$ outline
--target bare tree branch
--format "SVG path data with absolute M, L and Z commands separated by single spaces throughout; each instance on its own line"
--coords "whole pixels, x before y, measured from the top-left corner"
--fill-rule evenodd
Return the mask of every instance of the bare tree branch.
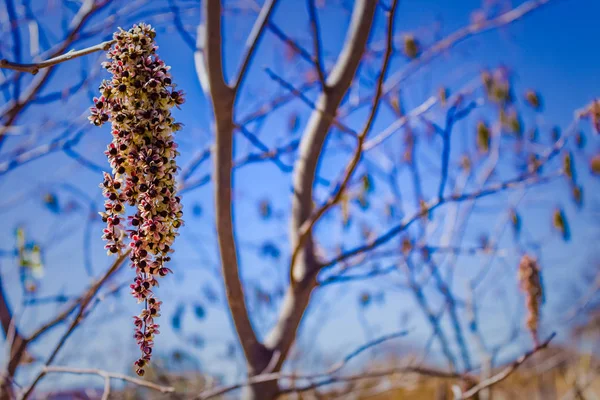
M 215 147 L 213 152 L 214 186 L 214 195 L 216 215 L 216 225 L 222 270 L 227 300 L 235 328 L 247 361 L 250 374 L 253 375 L 261 372 L 267 358 L 265 347 L 259 342 L 249 317 L 238 265 L 237 249 L 234 235 L 232 194 L 233 182 L 232 176 L 233 160 L 233 139 L 234 127 L 233 108 L 236 91 L 227 85 L 223 73 L 221 26 L 221 5 L 219 0 L 208 0 L 203 3 L 204 20 L 199 28 L 198 39 L 198 49 L 195 56 L 197 72 L 205 93 L 211 97 L 215 123 Z M 249 49 L 248 61 L 253 51 Z
M 486 380 L 483 381 L 474 386 L 466 392 L 460 394 L 459 400 L 472 398 L 484 389 L 488 388 L 499 383 L 507 378 L 523 364 L 528 359 L 539 351 L 545 349 L 549 344 L 556 334 L 554 333 L 542 343 L 521 356 L 507 367 L 499 373 Z
M 341 200 L 345 190 L 352 176 L 358 165 L 363 153 L 363 145 L 376 117 L 382 96 L 383 84 L 390 62 L 393 51 L 393 42 L 394 20 L 397 1 L 395 0 L 389 13 L 387 33 L 387 46 L 383 61 L 382 67 L 377 80 L 375 93 L 372 106 L 366 122 L 362 130 L 358 136 L 358 143 L 351 159 L 347 166 L 342 180 L 335 192 L 328 200 L 328 201 L 315 212 L 300 226 L 296 247 L 293 251 L 291 261 L 292 266 L 294 265 L 300 250 L 314 226 L 327 211 Z
M 250 378 L 248 380 L 227 386 L 210 389 L 200 394 L 196 399 L 199 400 L 205 400 L 222 395 L 237 389 L 257 383 L 287 379 L 293 380 L 310 381 L 329 377 L 335 374 L 341 370 L 353 359 L 367 350 L 390 340 L 406 336 L 408 331 L 401 331 L 379 337 L 362 345 L 347 355 L 341 360 L 323 372 L 314 374 L 287 374 L 278 372 L 261 374 Z M 431 370 L 425 368 L 421 369 L 414 367 L 406 367 L 402 371 L 420 373 L 433 376 L 449 376 L 446 372 L 431 369 Z M 287 392 L 284 389 L 282 393 Z M 450 375 L 454 377 L 458 375 Z
M 322 89 L 325 91 L 327 90 L 326 83 L 326 79 L 325 72 L 323 66 L 321 51 L 321 40 L 319 26 L 318 16 L 314 0 L 307 0 L 307 5 L 309 12 L 311 31 L 312 37 L 315 69 L 316 69 Z
M 312 112 L 301 141 L 299 158 L 295 166 L 294 179 L 294 195 L 292 207 L 292 219 L 290 235 L 292 249 L 296 248 L 299 241 L 300 226 L 312 215 L 313 199 L 313 190 L 318 162 L 324 143 L 339 105 L 350 86 L 362 58 L 375 16 L 376 2 L 364 0 L 357 0 L 354 4 L 352 18 L 343 49 L 327 80 L 327 85 L 330 89 L 322 93 L 317 101 L 317 111 Z M 312 291 L 316 285 L 316 278 L 315 274 L 319 267 L 314 254 L 312 239 L 309 235 L 304 246 L 299 255 L 298 262 L 290 267 L 290 285 L 284 297 L 278 321 L 265 340 L 265 345 L 276 352 L 277 361 L 273 367 L 276 372 L 281 367 L 293 342 L 303 314 L 306 309 Z
M 78 312 L 66 331 L 60 338 L 57 344 L 48 358 L 45 363 L 45 367 L 49 366 L 54 360 L 70 336 L 75 330 L 79 324 L 83 321 L 87 308 L 99 290 L 114 273 L 119 270 L 124 261 L 128 258 L 130 249 L 117 258 L 103 276 L 94 284 L 86 292 L 80 299 L 72 305 L 73 309 L 78 307 Z M 51 328 L 65 320 L 71 313 L 71 307 L 51 321 L 45 324 L 41 327 L 33 334 L 28 339 L 29 343 L 35 340 L 41 335 L 45 333 Z M 31 384 L 25 391 L 21 400 L 27 399 L 32 393 L 36 385 L 46 375 L 46 370 L 42 370 L 36 377 Z
M 465 369 L 468 371 L 472 369 L 469 350 L 464 338 L 463 330 L 462 329 L 456 307 L 456 301 L 449 286 L 444 281 L 438 266 L 430 259 L 427 264 L 439 290 L 446 300 L 452 324 L 455 334 L 455 338 L 459 348 Z
M 457 202 L 469 200 L 474 200 L 494 194 L 504 190 L 516 187 L 544 183 L 555 177 L 563 175 L 561 171 L 560 173 L 544 177 L 540 177 L 530 174 L 506 181 L 475 192 L 456 195 L 451 195 L 434 201 L 430 203 L 400 224 L 390 229 L 384 234 L 373 240 L 369 243 L 355 248 L 341 254 L 331 260 L 324 263 L 323 267 L 330 267 L 342 261 L 364 252 L 375 248 L 386 243 L 421 218 L 444 204 L 451 202 Z
M 97 375 L 105 379 L 105 383 L 108 382 L 108 386 L 105 385 L 103 398 L 108 399 L 108 392 L 110 392 L 110 379 L 117 379 L 132 383 L 138 386 L 147 388 L 164 393 L 172 393 L 176 390 L 170 386 L 163 386 L 135 377 L 129 376 L 124 374 L 97 369 L 76 368 L 61 366 L 46 366 L 43 370 L 44 373 L 58 373 L 92 375 Z
M 99 51 L 107 51 L 115 42 L 114 40 L 110 40 L 77 51 L 73 50 L 59 56 L 51 58 L 47 60 L 36 63 L 23 64 L 14 62 L 4 59 L 0 59 L 0 68 L 9 69 L 22 72 L 27 72 L 34 75 L 38 73 L 40 69 L 46 68 L 80 57 Z
M 303 59 L 312 65 L 314 65 L 315 61 L 313 56 L 305 49 L 287 35 L 281 30 L 278 25 L 271 21 L 268 25 L 271 32 L 278 38 L 288 46 Z
M 463 109 L 458 110 L 458 101 L 447 111 L 446 121 L 446 125 L 442 132 L 441 132 L 443 140 L 442 163 L 442 167 L 440 183 L 438 191 L 438 198 L 443 198 L 448 177 L 448 170 L 450 155 L 450 149 L 452 129 L 456 121 L 460 120 L 469 114 L 471 110 L 476 107 L 476 103 L 473 102 Z
M 314 102 L 309 99 L 301 90 L 295 87 L 270 69 L 266 67 L 265 71 L 269 76 L 269 77 L 288 90 L 295 96 L 297 97 L 314 111 L 321 112 L 321 111 Z M 356 138 L 357 133 L 352 129 L 340 121 L 333 115 L 328 115 L 332 120 L 331 124 L 341 130 L 341 132 L 349 134 Z
M 6 133 L 18 118 L 19 114 L 36 96 L 49 80 L 51 72 L 54 66 L 51 65 L 38 74 L 28 87 L 25 92 L 18 97 L 14 99 L 4 108 L 0 110 L 0 118 L 5 118 L 3 124 L 0 128 L 0 147 L 2 144 Z M 49 58 L 51 59 L 60 55 L 75 41 L 78 39 L 81 31 L 85 26 L 88 20 L 97 12 L 105 7 L 111 0 L 104 0 L 97 3 L 95 0 L 86 0 L 81 6 L 79 10 L 71 22 L 69 32 L 64 41 L 57 46 L 54 50 L 50 52 Z
M 440 323 L 440 319 L 434 312 L 423 292 L 422 286 L 418 284 L 415 274 L 416 274 L 416 269 L 409 257 L 405 258 L 406 273 L 410 287 L 417 303 L 425 315 L 432 329 L 434 337 L 438 339 L 442 352 L 446 358 L 452 372 L 456 372 L 456 359 L 453 353 L 450 349 L 450 345 Z
M 241 86 L 247 73 L 248 68 L 258 45 L 262 37 L 265 28 L 277 4 L 278 0 L 267 0 L 264 4 L 252 30 L 249 35 L 246 43 L 246 47 L 238 73 L 232 86 L 235 93 L 237 93 Z
M 14 354 L 14 350 L 19 349 L 25 341 L 25 338 L 22 336 L 17 327 L 5 293 L 1 275 L 0 278 L 0 322 L 5 336 L 10 345 L 8 358 L 12 358 Z M 24 354 L 21 358 L 22 361 L 31 359 L 31 356 Z
M 515 8 L 492 19 L 475 22 L 454 32 L 437 42 L 432 46 L 427 49 L 416 59 L 409 64 L 404 68 L 392 76 L 386 81 L 384 93 L 386 95 L 421 66 L 431 61 L 458 43 L 467 39 L 472 36 L 512 23 L 538 9 L 553 0 L 529 0 Z

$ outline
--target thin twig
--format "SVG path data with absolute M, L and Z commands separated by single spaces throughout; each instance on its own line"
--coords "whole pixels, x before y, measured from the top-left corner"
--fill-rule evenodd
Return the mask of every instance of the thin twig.
M 258 45 L 263 35 L 264 30 L 277 4 L 278 0 L 267 0 L 263 6 L 259 15 L 248 38 L 245 52 L 243 56 L 241 65 L 234 82 L 232 86 L 236 94 L 238 92 L 244 79 L 247 74 L 247 70 L 249 66 Z
M 486 380 L 481 382 L 462 394 L 458 399 L 459 400 L 468 399 L 474 396 L 482 390 L 497 384 L 507 378 L 529 358 L 539 351 L 546 348 L 554 337 L 555 337 L 556 333 L 552 333 L 545 341 L 531 350 L 524 354 L 499 373 Z
M 469 115 L 470 111 L 476 107 L 476 103 L 472 102 L 462 110 L 458 110 L 458 100 L 448 111 L 446 117 L 446 125 L 442 132 L 443 143 L 442 160 L 441 177 L 438 192 L 438 197 L 442 198 L 444 194 L 447 181 L 451 147 L 451 135 L 454 124 L 459 120 Z
M 434 264 L 433 260 L 429 259 L 427 264 L 439 290 L 446 300 L 450 317 L 455 334 L 456 341 L 458 345 L 465 369 L 466 370 L 470 370 L 472 369 L 469 351 L 467 344 L 464 338 L 462 326 L 457 312 L 456 301 L 449 286 L 444 280 L 439 269 L 438 265 Z
M 372 107 L 365 124 L 362 130 L 358 136 L 358 142 L 352 158 L 346 168 L 344 176 L 336 191 L 323 206 L 322 206 L 301 225 L 297 242 L 292 255 L 290 264 L 293 266 L 298 256 L 314 226 L 327 211 L 341 200 L 348 184 L 360 161 L 363 151 L 363 145 L 370 130 L 373 124 L 378 111 L 383 91 L 383 85 L 393 52 L 393 44 L 394 18 L 397 7 L 397 0 L 394 0 L 388 16 L 387 39 L 387 46 L 385 55 L 376 85 L 376 89 Z
M 60 366 L 46 366 L 43 370 L 44 373 L 61 373 L 91 375 L 97 375 L 104 378 L 108 382 L 112 379 L 117 379 L 129 382 L 139 386 L 144 387 L 164 393 L 172 393 L 176 390 L 170 386 L 163 386 L 138 378 L 119 373 L 96 369 L 77 368 Z M 107 387 L 105 383 L 105 394 L 107 394 Z M 110 391 L 110 383 L 108 387 Z
M 550 2 L 552 0 L 530 0 L 511 10 L 495 18 L 480 22 L 476 22 L 455 31 L 436 43 L 425 51 L 417 58 L 400 71 L 388 79 L 385 85 L 384 94 L 388 94 L 392 90 L 420 67 L 429 62 L 458 43 L 465 40 L 470 37 L 511 23 L 538 9 L 542 6 Z
M 325 72 L 324 72 L 322 59 L 321 52 L 321 42 L 318 18 L 317 10 L 316 9 L 315 0 L 307 0 L 307 5 L 309 13 L 313 45 L 314 59 L 315 68 L 321 84 L 322 89 L 326 90 L 327 88 Z
M 311 54 L 305 49 L 293 40 L 282 31 L 276 24 L 271 21 L 268 25 L 269 28 L 272 33 L 292 49 L 296 53 L 301 57 L 312 65 L 314 65 L 315 61 Z
M 384 342 L 407 335 L 407 331 L 402 331 L 382 336 L 362 345 L 350 353 L 341 360 L 322 373 L 302 375 L 294 374 L 287 374 L 279 372 L 256 375 L 244 381 L 227 386 L 214 388 L 201 393 L 196 399 L 199 400 L 204 400 L 219 396 L 237 389 L 254 384 L 284 379 L 297 380 L 313 380 L 328 377 L 338 372 L 342 369 L 353 359 L 365 351 Z M 438 371 L 442 376 L 446 373 L 439 371 L 422 369 L 424 373 L 428 373 L 437 376 Z
M 363 252 L 368 251 L 381 245 L 386 243 L 401 232 L 405 230 L 416 221 L 446 203 L 470 200 L 474 200 L 488 196 L 510 188 L 526 185 L 538 184 L 548 182 L 551 178 L 562 175 L 562 172 L 545 177 L 539 177 L 534 175 L 517 178 L 503 182 L 475 192 L 469 193 L 451 195 L 434 201 L 428 204 L 403 222 L 387 231 L 386 233 L 367 244 L 357 247 L 339 255 L 328 262 L 324 263 L 324 267 L 330 267 L 338 263 Z
M 320 108 L 311 100 L 299 89 L 295 87 L 290 83 L 281 77 L 269 68 L 265 68 L 265 72 L 267 73 L 269 77 L 288 90 L 295 96 L 297 97 L 309 107 L 314 110 L 332 119 L 332 124 L 339 129 L 341 132 L 349 134 L 355 137 L 357 136 L 357 133 L 351 128 L 344 124 L 332 114 L 327 114 L 324 110 Z
M 559 153 L 566 143 L 567 139 L 575 133 L 577 124 L 585 114 L 584 108 L 574 111 L 574 119 L 567 129 L 565 134 L 548 149 L 539 160 L 539 166 L 537 170 L 531 170 L 512 179 L 470 193 L 454 194 L 437 199 L 427 204 L 413 215 L 375 239 L 366 244 L 354 248 L 337 256 L 329 261 L 323 263 L 323 268 L 334 266 L 338 263 L 354 256 L 373 249 L 388 242 L 394 237 L 405 230 L 416 221 L 444 204 L 479 199 L 507 189 L 535 184 L 545 183 L 555 177 L 564 175 L 562 171 L 543 177 L 538 175 L 537 171 Z
M 405 257 L 405 261 L 403 265 L 405 267 L 408 280 L 409 286 L 418 305 L 425 315 L 430 325 L 434 335 L 438 340 L 443 353 L 447 360 L 452 373 L 456 371 L 456 359 L 450 348 L 450 345 L 442 327 L 440 321 L 441 317 L 436 315 L 423 291 L 423 286 L 418 284 L 415 275 L 415 267 L 411 261 L 410 257 Z
M 26 108 L 39 92 L 48 82 L 50 78 L 53 66 L 51 65 L 34 78 L 22 95 L 13 99 L 8 105 L 0 110 L 0 118 L 5 118 L 1 127 L 0 125 L 0 147 L 4 140 L 5 134 L 12 126 L 16 121 L 21 111 Z M 94 14 L 102 9 L 109 4 L 110 0 L 105 0 L 97 2 L 94 0 L 86 0 L 81 6 L 71 22 L 69 31 L 65 39 L 50 52 L 50 58 L 58 57 L 74 42 L 80 38 L 81 31 L 85 26 L 87 22 Z
M 46 367 L 52 363 L 70 336 L 85 317 L 86 308 L 106 281 L 119 269 L 129 254 L 130 250 L 120 255 L 113 263 L 104 275 L 93 285 L 88 290 L 81 298 L 78 302 L 74 303 L 68 310 L 62 313 L 53 320 L 43 326 L 34 333 L 28 340 L 32 341 L 46 332 L 52 327 L 65 320 L 75 308 L 79 307 L 77 314 L 69 326 L 66 332 L 62 335 L 45 364 Z M 21 399 L 24 400 L 30 396 L 38 382 L 45 376 L 45 370 L 42 370 L 36 377 L 31 384 L 25 391 Z
M 107 51 L 111 45 L 115 43 L 115 40 L 109 40 L 81 50 L 72 50 L 59 56 L 51 58 L 47 60 L 36 63 L 22 63 L 12 62 L 6 59 L 0 59 L 0 68 L 30 73 L 34 75 L 38 73 L 40 69 L 46 68 L 80 57 L 99 51 Z

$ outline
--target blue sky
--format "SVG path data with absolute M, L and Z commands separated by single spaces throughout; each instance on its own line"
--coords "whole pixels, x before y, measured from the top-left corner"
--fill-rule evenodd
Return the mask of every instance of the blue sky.
M 442 85 L 455 90 L 479 75 L 480 70 L 506 64 L 515 72 L 515 92 L 519 100 L 527 87 L 541 91 L 545 108 L 541 115 L 525 110 L 522 117 L 527 127 L 537 123 L 544 138 L 555 124 L 566 130 L 576 109 L 588 104 L 600 91 L 596 68 L 598 62 L 596 18 L 600 13 L 600 3 L 592 0 L 557 0 L 510 26 L 471 38 L 411 77 L 402 88 L 402 98 L 406 109 L 419 105 Z M 90 202 L 101 206 L 100 175 L 58 151 L 0 176 L 0 250 L 11 251 L 16 226 L 24 225 L 29 239 L 42 243 L 46 271 L 37 295 L 76 294 L 91 280 L 83 267 L 87 248 L 94 275 L 99 275 L 111 261 L 106 257 L 100 238 L 101 224 L 87 225 Z M 156 350 L 167 357 L 174 350 L 191 348 L 189 342 L 205 342 L 190 352 L 205 370 L 232 380 L 241 369 L 240 351 L 232 360 L 224 356 L 235 339 L 224 305 L 213 226 L 212 188 L 210 184 L 184 194 L 186 226 L 181 230 L 172 267 L 176 273 L 161 282 L 160 296 L 166 301 Z M 584 185 L 586 206 L 579 212 L 573 205 L 564 179 L 527 192 L 521 201 L 528 242 L 541 242 L 541 247 L 524 247 L 540 257 L 547 292 L 545 310 L 565 311 L 583 289 L 594 248 L 598 182 L 587 173 L 587 159 L 599 149 L 588 122 L 580 124 L 588 138 L 588 148 L 577 154 L 580 183 Z M 284 287 L 288 257 L 287 239 L 291 176 L 267 162 L 250 165 L 236 171 L 235 206 L 236 229 L 242 270 L 255 323 L 260 335 L 264 335 L 275 319 L 279 297 L 275 294 Z M 399 346 L 423 345 L 430 332 L 410 293 L 401 287 L 402 275 L 325 288 L 316 293 L 300 335 L 300 344 L 312 349 L 303 363 L 307 366 L 322 348 L 330 361 L 371 337 L 406 328 L 405 315 L 410 312 L 411 335 L 397 342 Z M 130 321 L 138 306 L 125 290 L 119 297 L 108 297 L 77 332 L 56 363 L 126 371 L 136 352 Z M 211 144 L 211 111 L 196 78 L 192 52 L 175 30 L 158 28 L 159 54 L 172 68 L 174 79 L 186 93 L 187 102 L 175 115 L 185 126 L 177 138 L 182 150 L 181 165 Z M 510 256 L 495 258 L 482 294 L 482 327 L 491 341 L 501 342 L 513 320 L 522 321 L 522 300 L 517 290 L 515 274 L 519 252 L 507 227 L 498 245 L 507 248 Z M 443 1 L 400 1 L 396 24 L 397 32 L 413 32 L 426 45 L 469 23 L 471 12 L 482 6 L 480 0 Z M 30 106 L 18 121 L 30 125 L 27 137 L 11 137 L 0 151 L 0 164 L 20 145 L 44 144 L 65 132 L 64 126 L 49 126 L 43 121 L 57 118 L 85 128 L 76 118 L 84 113 L 103 74 L 100 70 L 88 87 L 68 101 Z M 282 42 L 267 32 L 253 63 L 236 111 L 240 117 L 255 110 L 281 89 L 264 72 L 265 65 L 297 85 L 299 72 L 308 70 L 306 63 L 285 63 Z M 310 110 L 296 100 L 259 124 L 249 125 L 267 145 L 281 145 L 300 135 Z M 463 244 L 474 245 L 482 233 L 493 231 L 507 204 L 520 196 L 512 191 L 478 202 Z M 350 13 L 334 1 L 332 6 L 319 11 L 326 63 L 330 67 L 341 46 Z M 225 15 L 225 55 L 228 77 L 237 69 L 240 50 L 254 18 L 253 12 L 235 13 Z M 275 14 L 275 22 L 289 35 L 310 49 L 307 13 L 303 1 L 282 0 Z M 361 242 L 356 223 L 348 234 L 343 232 L 337 210 L 317 227 L 317 237 L 326 248 L 342 238 L 348 248 Z M 82 67 L 98 65 L 98 54 L 58 67 L 43 94 L 76 84 Z M 102 150 L 109 140 L 108 129 L 91 129 L 74 148 L 88 159 L 106 169 Z M 456 265 L 454 287 L 458 298 L 466 298 L 466 284 L 488 261 L 487 257 L 460 256 Z M 333 140 L 320 166 L 321 175 L 334 180 L 350 155 Z M 15 310 L 22 298 L 15 259 L 1 257 L 0 270 Z M 565 244 L 551 232 L 550 215 L 555 206 L 564 206 L 573 230 L 573 239 Z M 453 138 L 458 144 L 472 136 L 478 118 L 491 118 L 491 108 L 481 108 L 454 128 Z M 57 310 L 57 305 L 28 307 L 22 318 L 23 330 L 31 329 Z M 81 205 L 75 211 L 54 213 L 41 201 L 47 192 L 56 195 L 61 209 L 73 201 Z M 369 221 L 377 233 L 389 227 L 375 214 L 357 212 L 357 220 Z M 361 309 L 357 299 L 361 293 L 384 293 L 383 301 Z M 422 176 L 426 195 L 432 199 L 438 180 L 434 172 Z M 269 198 L 274 216 L 266 221 L 258 215 L 258 203 Z M 282 253 L 278 259 L 261 256 L 260 250 L 266 242 L 276 245 Z M 383 182 L 376 180 L 375 209 L 390 195 Z M 236 153 L 241 156 L 255 150 L 239 134 L 236 138 Z M 392 121 L 390 110 L 382 110 L 373 132 L 378 132 Z M 513 157 L 508 155 L 498 177 L 514 176 Z M 530 345 L 525 331 L 515 347 L 507 349 L 505 358 Z M 191 35 L 200 15 L 197 9 L 183 17 Z M 301 123 L 297 133 L 288 133 L 288 121 L 291 114 L 298 114 Z M 35 348 L 42 356 L 57 338 L 58 331 Z M 365 113 L 357 113 L 346 120 L 354 129 L 360 129 Z M 255 301 L 260 291 L 274 294 L 272 306 Z M 359 72 L 365 81 L 372 80 L 375 61 Z M 374 40 L 381 40 L 385 21 L 379 13 Z M 385 151 L 399 152 L 401 144 L 398 133 Z M 133 273 L 125 267 L 113 284 L 129 280 Z M 442 122 L 443 111 L 436 107 L 427 117 Z M 407 188 L 406 212 L 414 208 L 411 189 Z M 551 320 L 544 320 L 543 335 L 556 328 Z M 431 286 L 425 292 L 435 302 L 442 300 Z M 193 175 L 199 177 L 211 171 L 207 162 Z M 402 68 L 405 62 L 399 57 L 393 64 L 394 71 Z M 172 319 L 182 308 L 180 329 Z M 426 156 L 438 164 L 435 147 Z M 207 314 L 201 318 L 194 317 L 199 305 Z M 329 192 L 320 187 L 316 192 L 320 199 Z M 439 348 L 433 346 L 433 359 L 439 361 Z M 164 7 L 160 0 L 145 8 Z M 92 44 L 101 39 L 97 36 L 84 43 Z M 399 185 L 410 186 L 405 176 Z M 444 220 L 443 209 L 435 217 Z M 210 293 L 215 292 L 217 299 L 212 303 Z M 33 5 L 44 10 L 43 1 Z M 450 333 L 447 317 L 443 323 Z

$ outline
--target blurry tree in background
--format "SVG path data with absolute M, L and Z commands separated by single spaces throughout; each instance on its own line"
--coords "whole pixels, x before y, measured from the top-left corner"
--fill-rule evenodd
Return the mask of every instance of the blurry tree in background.
M 597 390 L 597 306 L 600 277 L 588 248 L 594 238 L 594 175 L 600 174 L 596 135 L 600 129 L 600 103 L 590 94 L 554 120 L 548 118 L 543 90 L 528 87 L 509 66 L 481 63 L 468 41 L 531 17 L 557 1 L 527 0 L 514 5 L 502 0 L 486 0 L 468 16 L 465 26 L 450 30 L 440 24 L 403 27 L 403 3 L 396 0 L 319 1 L 119 0 L 50 1 L 3 0 L 0 9 L 0 206 L 0 319 L 5 338 L 1 398 L 46 398 L 55 393 L 74 397 L 81 386 L 100 390 L 84 396 L 205 399 L 231 395 L 250 399 L 325 398 L 499 398 L 537 392 L 544 398 L 583 398 Z M 185 125 L 177 138 L 181 151 L 178 187 L 183 198 L 185 226 L 175 243 L 171 275 L 161 283 L 160 296 L 165 302 L 152 367 L 143 379 L 130 375 L 136 349 L 130 334 L 135 301 L 126 295 L 133 277 L 124 254 L 112 261 L 101 251 L 102 171 L 110 169 L 103 155 L 110 138 L 109 130 L 90 125 L 87 119 L 99 82 L 108 75 L 101 67 L 118 26 L 126 29 L 141 21 L 155 26 L 159 51 L 188 100 L 175 117 Z M 91 379 L 73 381 L 74 374 Z

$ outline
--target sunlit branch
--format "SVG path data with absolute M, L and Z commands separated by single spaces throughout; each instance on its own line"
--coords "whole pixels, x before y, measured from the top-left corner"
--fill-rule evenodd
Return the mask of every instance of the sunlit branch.
M 119 270 L 125 260 L 128 258 L 130 249 L 117 258 L 106 272 L 97 282 L 93 284 L 81 298 L 72 304 L 69 308 L 59 315 L 39 328 L 31 335 L 27 338 L 28 342 L 33 342 L 52 328 L 66 320 L 75 309 L 79 310 L 67 329 L 62 335 L 44 364 L 45 367 L 50 366 L 70 336 L 84 319 L 87 308 L 98 292 L 114 273 Z M 34 389 L 39 382 L 45 375 L 46 371 L 42 370 L 35 378 L 28 388 L 23 393 L 22 400 L 27 399 L 32 393 Z
M 382 94 L 384 81 L 390 62 L 393 51 L 394 18 L 397 7 L 397 0 L 394 0 L 388 16 L 387 39 L 387 46 L 383 61 L 382 67 L 377 80 L 375 93 L 372 106 L 366 122 L 362 130 L 357 137 L 358 141 L 353 155 L 345 170 L 344 177 L 334 193 L 325 204 L 315 211 L 300 227 L 296 246 L 292 252 L 291 265 L 293 266 L 300 251 L 317 221 L 332 207 L 340 201 L 349 182 L 360 161 L 363 151 L 362 147 L 373 124 L 378 111 Z
M 0 59 L 0 68 L 13 70 L 23 72 L 27 72 L 35 75 L 42 69 L 50 67 L 80 57 L 96 52 L 103 51 L 107 51 L 115 42 L 113 39 L 81 50 L 72 50 L 59 56 L 51 58 L 47 60 L 35 63 L 23 64 L 12 62 L 6 59 Z
M 125 381 L 133 384 L 137 386 L 148 388 L 163 393 L 172 393 L 176 390 L 170 386 L 164 386 L 152 383 L 146 380 L 135 377 L 133 377 L 119 373 L 106 371 L 98 369 L 76 368 L 61 366 L 47 366 L 42 369 L 45 374 L 54 373 L 86 375 L 97 375 L 105 379 L 105 384 L 102 400 L 108 400 L 110 391 L 110 380 L 113 379 Z
M 404 68 L 390 77 L 385 83 L 384 94 L 386 95 L 395 88 L 408 77 L 414 73 L 417 69 L 431 61 L 455 45 L 475 35 L 509 24 L 518 20 L 543 6 L 553 0 L 529 0 L 515 8 L 496 17 L 488 20 L 475 22 L 465 27 L 459 29 L 440 40 L 424 51 L 418 58 L 411 62 Z
M 246 43 L 246 47 L 239 70 L 236 75 L 235 81 L 232 85 L 234 92 L 238 92 L 246 76 L 248 68 L 254 55 L 260 41 L 263 35 L 263 33 L 278 2 L 278 0 L 267 0 L 263 6 L 252 30 L 249 35 Z
M 54 65 L 50 65 L 37 75 L 23 93 L 19 97 L 15 98 L 3 108 L 0 111 L 0 118 L 3 118 L 3 125 L 0 129 L 0 147 L 5 139 L 5 134 L 16 121 L 21 111 L 26 108 L 39 92 L 47 83 Z M 63 54 L 69 46 L 79 38 L 79 34 L 86 24 L 89 19 L 97 12 L 105 7 L 109 2 L 109 0 L 105 0 L 98 2 L 91 0 L 86 0 L 81 6 L 71 22 L 69 31 L 66 36 L 65 40 L 58 45 L 50 52 L 50 60 Z M 21 73 L 17 70 L 17 74 Z
M 384 244 L 405 230 L 416 221 L 446 203 L 473 200 L 488 196 L 504 190 L 521 186 L 544 183 L 561 174 L 557 174 L 544 177 L 530 176 L 516 178 L 499 184 L 493 185 L 485 189 L 471 193 L 447 196 L 441 199 L 435 200 L 429 203 L 421 210 L 420 210 L 400 224 L 389 230 L 384 234 L 367 244 L 355 248 L 336 257 L 331 260 L 324 263 L 324 267 L 330 267 L 346 259 Z
M 336 374 L 340 371 L 353 359 L 365 351 L 390 340 L 406 336 L 409 332 L 403 331 L 379 337 L 362 345 L 347 355 L 340 361 L 333 365 L 325 371 L 320 373 L 303 375 L 302 374 L 270 373 L 257 375 L 248 379 L 248 380 L 231 385 L 207 390 L 199 395 L 195 400 L 207 400 L 253 384 L 277 380 L 310 381 L 326 378 Z M 406 367 L 398 372 L 407 372 L 422 373 L 423 375 L 436 376 L 449 376 L 454 377 L 456 376 L 432 369 L 430 370 L 425 368 L 421 369 L 417 367 Z M 284 389 L 283 393 L 287 392 Z
M 499 373 L 486 380 L 479 383 L 467 391 L 461 394 L 457 399 L 467 399 L 471 398 L 484 389 L 488 388 L 501 382 L 507 378 L 522 365 L 525 361 L 538 352 L 546 348 L 555 336 L 555 332 L 542 343 L 524 354 L 514 361 L 507 367 Z

